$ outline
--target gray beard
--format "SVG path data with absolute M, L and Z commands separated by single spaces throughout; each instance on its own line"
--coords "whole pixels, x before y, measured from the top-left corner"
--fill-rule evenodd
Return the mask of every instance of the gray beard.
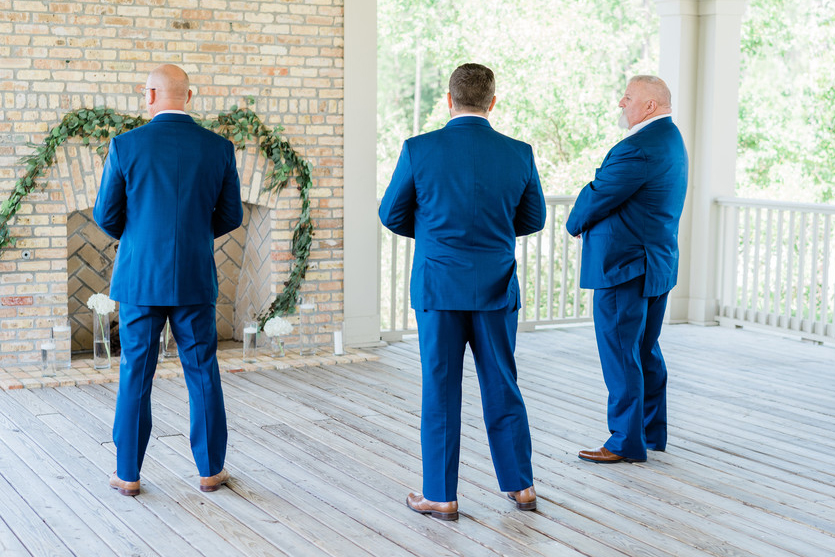
M 619 128 L 626 130 L 628 130 L 630 126 L 629 125 L 628 120 L 624 112 L 622 112 L 618 120 L 618 124 Z

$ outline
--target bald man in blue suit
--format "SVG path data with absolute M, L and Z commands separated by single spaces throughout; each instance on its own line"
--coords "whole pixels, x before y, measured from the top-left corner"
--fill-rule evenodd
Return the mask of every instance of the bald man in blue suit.
M 139 476 L 151 430 L 151 388 L 156 365 L 161 330 L 168 318 L 178 347 L 190 401 L 190 440 L 202 491 L 215 491 L 230 478 L 224 467 L 227 437 L 226 418 L 217 358 L 216 301 L 218 290 L 213 241 L 240 226 L 243 214 L 233 143 L 195 123 L 184 111 L 191 96 L 187 74 L 175 65 L 162 65 L 151 72 L 146 83 L 145 97 L 151 122 L 112 139 L 94 209 L 94 219 L 105 232 L 120 241 L 112 276 L 110 298 L 120 302 L 120 337 L 121 343 L 120 378 L 113 432 L 117 453 L 117 468 L 109 483 L 123 495 L 136 495 L 140 492 Z
M 630 80 L 619 105 L 622 109 L 620 126 L 629 129 L 629 135 L 612 148 L 596 172 L 594 180 L 582 189 L 566 223 L 567 232 L 583 239 L 580 287 L 594 289 L 593 312 L 595 331 L 604 379 L 609 392 L 607 413 L 610 437 L 601 448 L 579 451 L 579 459 L 600 463 L 647 460 L 647 450 L 665 451 L 667 440 L 666 394 L 667 370 L 658 342 L 669 292 L 676 284 L 678 265 L 678 226 L 684 203 L 688 177 L 688 158 L 681 134 L 671 119 L 671 102 L 669 89 L 661 79 L 653 76 L 635 76 Z
M 531 147 L 494 131 L 486 119 L 495 102 L 495 82 L 492 70 L 477 64 L 464 64 L 452 73 L 447 100 L 452 118 L 442 129 L 406 140 L 390 184 L 378 210 L 383 224 L 397 234 L 416 239 L 410 293 L 418 324 L 422 377 L 421 441 L 423 468 L 423 493 L 409 493 L 406 504 L 414 511 L 444 520 L 458 519 L 457 489 L 461 420 L 462 374 L 465 347 L 469 344 L 475 361 L 491 453 L 500 488 L 523 511 L 537 508 L 531 465 L 531 439 L 525 406 L 519 390 L 514 356 L 520 290 L 516 274 L 515 238 L 542 230 L 547 213 Z

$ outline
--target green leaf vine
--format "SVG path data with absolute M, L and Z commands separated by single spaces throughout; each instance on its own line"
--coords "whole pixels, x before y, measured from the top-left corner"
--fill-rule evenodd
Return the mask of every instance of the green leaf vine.
M 273 316 L 293 313 L 300 288 L 306 274 L 314 228 L 310 213 L 309 191 L 312 186 L 312 165 L 301 157 L 281 134 L 283 127 L 267 128 L 256 114 L 247 107 L 233 105 L 228 112 L 222 112 L 214 119 L 194 119 L 198 124 L 219 134 L 233 142 L 239 150 L 244 149 L 247 141 L 256 140 L 262 154 L 273 162 L 273 168 L 265 177 L 263 190 L 281 192 L 294 176 L 301 201 L 301 213 L 294 229 L 291 250 L 295 260 L 289 277 L 282 292 L 277 295 L 268 308 L 256 316 L 261 327 Z M 44 186 L 39 181 L 56 161 L 56 149 L 69 138 L 80 137 L 84 145 L 99 143 L 95 150 L 103 159 L 106 155 L 108 139 L 147 123 L 145 118 L 119 114 L 110 108 L 99 107 L 92 109 L 81 109 L 67 113 L 58 125 L 49 130 L 41 145 L 28 144 L 34 152 L 19 161 L 26 171 L 17 181 L 8 198 L 0 204 L 0 252 L 15 244 L 16 239 L 10 233 L 10 222 L 18 211 L 22 202 L 30 193 Z M 246 97 L 247 105 L 254 103 L 254 98 Z

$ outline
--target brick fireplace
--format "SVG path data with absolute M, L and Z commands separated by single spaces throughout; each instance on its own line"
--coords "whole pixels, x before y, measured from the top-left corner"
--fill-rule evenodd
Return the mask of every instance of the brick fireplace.
M 248 105 L 271 130 L 283 126 L 282 136 L 314 167 L 314 185 L 310 195 L 310 211 L 316 227 L 303 294 L 316 303 L 323 342 L 341 325 L 343 314 L 344 113 L 345 81 L 345 21 L 343 0 L 235 2 L 185 2 L 139 0 L 128 2 L 2 2 L 3 78 L 0 85 L 0 202 L 9 195 L 22 171 L 20 158 L 29 155 L 67 112 L 87 107 L 107 106 L 122 114 L 144 115 L 143 96 L 135 92 L 153 68 L 165 62 L 177 64 L 190 74 L 193 95 L 188 112 L 209 119 L 236 106 Z M 77 141 L 65 146 L 45 188 L 28 195 L 11 224 L 18 244 L 0 251 L 0 368 L 33 360 L 55 317 L 69 315 L 71 281 L 68 246 L 78 247 L 82 237 L 73 238 L 77 218 L 87 220 L 97 189 L 102 163 Z M 282 289 L 293 262 L 289 249 L 300 204 L 294 182 L 277 197 L 259 194 L 264 168 L 251 149 L 239 154 L 243 190 L 251 219 L 268 228 L 269 256 L 257 259 L 270 267 L 271 282 L 260 281 L 261 294 L 248 296 L 253 307 L 269 300 L 262 292 Z M 352 115 L 359 117 L 358 105 L 369 109 L 358 120 L 373 144 L 373 100 L 367 99 L 368 83 L 373 83 L 373 50 L 373 40 L 366 51 L 356 48 L 351 52 L 362 68 L 351 76 L 361 104 L 355 102 Z M 220 288 L 241 314 L 248 312 L 240 284 Z M 227 274 L 230 282 L 254 275 L 245 262 L 246 238 L 238 243 L 242 272 L 237 278 Z M 236 246 L 229 244 L 220 249 L 218 266 L 228 266 L 236 256 Z M 355 32 L 367 38 L 369 21 L 373 35 L 373 18 L 356 19 Z M 219 322 L 223 336 L 236 326 L 226 309 Z M 373 5 L 363 2 L 351 13 L 373 15 Z M 373 199 L 369 196 L 368 218 L 373 217 Z M 89 290 L 100 283 L 89 277 Z M 366 186 L 374 181 L 372 167 Z M 106 246 L 101 256 L 109 258 Z
M 110 277 L 118 243 L 103 233 L 93 221 L 92 210 L 99 184 L 102 163 L 95 150 L 76 141 L 69 141 L 60 148 L 43 191 L 34 193 L 26 200 L 30 202 L 17 216 L 13 233 L 17 238 L 18 272 L 2 274 L 0 315 L 9 316 L 14 312 L 15 339 L 5 338 L 3 362 L 13 357 L 20 364 L 39 361 L 40 342 L 50 336 L 52 324 L 59 318 L 68 317 L 72 328 L 72 350 L 77 353 L 92 350 L 92 320 L 85 301 L 96 292 L 109 293 Z M 215 252 L 219 289 L 217 316 L 219 340 L 240 340 L 244 322 L 267 307 L 283 284 L 293 260 L 290 251 L 293 228 L 298 217 L 297 189 L 290 187 L 277 195 L 261 192 L 261 186 L 268 162 L 253 145 L 237 154 L 244 204 L 244 220 L 241 228 L 215 241 Z M 3 335 L 10 338 L 9 327 L 4 326 Z

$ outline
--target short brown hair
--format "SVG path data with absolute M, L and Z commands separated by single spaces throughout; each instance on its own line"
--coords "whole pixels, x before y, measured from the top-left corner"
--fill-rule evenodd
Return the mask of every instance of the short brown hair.
M 460 65 L 452 74 L 449 81 L 449 90 L 454 108 L 458 110 L 467 109 L 485 113 L 489 111 L 495 92 L 495 80 L 493 72 L 483 65 L 472 63 Z

